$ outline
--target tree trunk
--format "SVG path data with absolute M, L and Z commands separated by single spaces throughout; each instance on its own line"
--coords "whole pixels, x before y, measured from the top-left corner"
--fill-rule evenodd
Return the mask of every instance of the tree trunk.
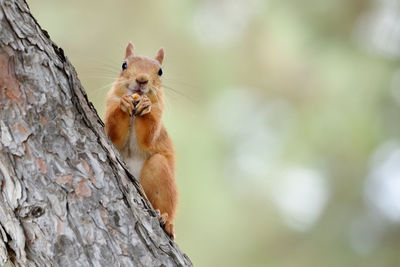
M 168 237 L 160 226 L 157 215 L 145 198 L 139 182 L 128 172 L 119 154 L 110 142 L 103 129 L 104 125 L 89 101 L 73 67 L 60 48 L 51 41 L 46 31 L 42 30 L 31 14 L 25 0 L 0 0 L 0 189 L 0 263 L 9 260 L 16 265 L 29 266 L 192 266 L 190 260 Z

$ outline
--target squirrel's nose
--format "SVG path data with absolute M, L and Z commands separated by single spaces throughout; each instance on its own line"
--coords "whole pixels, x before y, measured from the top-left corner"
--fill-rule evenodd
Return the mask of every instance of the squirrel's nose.
M 140 85 L 144 85 L 148 83 L 148 79 L 145 77 L 140 77 L 136 79 L 136 82 Z

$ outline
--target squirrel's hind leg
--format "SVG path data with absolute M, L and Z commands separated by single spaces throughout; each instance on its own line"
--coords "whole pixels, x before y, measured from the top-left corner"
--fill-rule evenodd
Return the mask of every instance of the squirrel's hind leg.
M 152 204 L 153 208 L 160 211 L 160 221 L 165 219 L 165 229 L 170 236 L 174 237 L 173 221 L 175 216 L 177 203 L 177 190 L 174 177 L 173 168 L 170 161 L 168 161 L 167 157 L 159 153 L 156 153 L 148 158 L 145 162 L 142 169 L 140 177 L 140 181 L 147 197 Z

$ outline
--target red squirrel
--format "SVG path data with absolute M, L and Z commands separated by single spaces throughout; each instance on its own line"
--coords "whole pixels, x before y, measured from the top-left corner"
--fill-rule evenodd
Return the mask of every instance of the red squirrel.
M 175 180 L 175 156 L 174 147 L 161 120 L 165 104 L 161 78 L 162 74 L 162 64 L 164 57 L 164 51 L 161 47 L 154 59 L 147 57 L 134 55 L 134 45 L 130 42 L 126 48 L 126 53 L 121 72 L 106 97 L 105 129 L 112 142 L 118 149 L 132 174 L 139 179 L 147 197 L 154 208 L 159 214 L 160 220 L 165 227 L 166 232 L 174 239 L 175 235 L 173 222 L 176 214 L 178 192 Z

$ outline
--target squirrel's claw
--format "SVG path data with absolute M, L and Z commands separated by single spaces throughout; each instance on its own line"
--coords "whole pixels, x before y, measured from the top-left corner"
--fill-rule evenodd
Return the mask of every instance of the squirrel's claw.
M 163 213 L 162 215 L 159 209 L 156 209 L 155 211 L 159 219 L 160 224 L 161 226 L 172 240 L 174 240 L 175 236 L 174 225 L 170 222 L 168 222 L 168 213 Z
M 127 113 L 131 116 L 134 108 L 134 104 L 132 99 L 131 96 L 127 95 L 123 95 L 120 102 L 120 106 L 121 110 Z
M 155 211 L 161 225 L 164 227 L 166 223 L 168 217 L 168 213 L 163 213 L 162 215 L 159 209 L 156 209 Z
M 143 116 L 151 111 L 151 107 L 152 103 L 148 97 L 144 95 L 138 101 L 136 105 L 135 103 L 135 115 Z

